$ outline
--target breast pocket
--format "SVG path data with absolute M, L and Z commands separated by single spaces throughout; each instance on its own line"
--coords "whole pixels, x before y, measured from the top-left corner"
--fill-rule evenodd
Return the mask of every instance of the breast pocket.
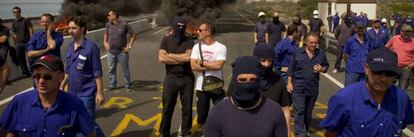
M 78 62 L 76 67 L 77 69 L 82 71 L 83 70 L 84 70 L 86 64 L 86 60 L 87 60 L 86 56 L 80 55 L 78 57 Z
M 16 130 L 19 137 L 35 137 L 36 135 L 36 127 L 34 125 L 26 124 L 18 124 L 20 125 L 16 125 Z
M 298 59 L 296 62 L 296 68 L 300 70 L 300 69 L 304 69 L 307 64 L 307 62 L 303 59 Z
M 374 125 L 374 124 L 371 123 L 371 124 L 366 121 L 360 120 L 351 120 L 351 124 L 352 130 L 353 135 L 363 137 L 372 137 L 378 132 Z

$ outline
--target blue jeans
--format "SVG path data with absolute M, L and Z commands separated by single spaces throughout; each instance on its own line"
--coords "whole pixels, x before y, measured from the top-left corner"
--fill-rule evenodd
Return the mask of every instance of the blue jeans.
M 120 66 L 121 65 L 124 75 L 123 74 L 124 84 L 125 88 L 129 88 L 131 84 L 130 78 L 129 63 L 129 54 L 127 53 L 122 53 L 116 54 L 108 52 L 108 58 L 109 72 L 109 76 L 110 88 L 116 88 L 117 86 L 117 80 L 116 75 L 117 63 L 119 62 Z
M 103 132 L 99 126 L 100 125 L 96 124 L 95 119 L 95 96 L 88 96 L 86 97 L 78 96 L 79 99 L 82 100 L 83 103 L 88 113 L 91 117 L 92 121 L 93 120 L 95 124 L 95 129 L 96 137 L 105 137 L 104 133 Z M 77 137 L 83 137 L 85 136 L 81 133 L 77 133 Z
M 345 86 L 352 85 L 350 84 L 356 83 L 361 81 L 365 81 L 366 79 L 366 74 L 364 73 L 360 73 L 346 72 L 345 75 Z
M 400 76 L 398 80 L 398 88 L 399 86 L 402 90 L 407 91 L 408 88 L 411 81 L 412 75 L 413 75 L 412 73 L 412 69 L 404 68 L 400 69 L 399 70 Z

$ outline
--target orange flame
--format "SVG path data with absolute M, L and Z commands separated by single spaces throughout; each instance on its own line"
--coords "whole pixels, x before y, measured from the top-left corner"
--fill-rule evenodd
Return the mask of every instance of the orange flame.
M 64 17 L 60 19 L 55 25 L 56 29 L 55 29 L 56 31 L 61 33 L 65 35 L 69 35 L 68 28 L 69 30 L 68 23 L 68 16 L 62 16 Z

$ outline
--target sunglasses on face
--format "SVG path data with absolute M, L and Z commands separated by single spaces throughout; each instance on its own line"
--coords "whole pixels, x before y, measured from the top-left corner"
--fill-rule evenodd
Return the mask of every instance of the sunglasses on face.
M 375 75 L 384 75 L 388 77 L 394 77 L 397 75 L 393 72 L 389 71 L 380 71 L 374 72 L 375 71 L 371 72 Z
M 51 80 L 53 77 L 51 75 L 47 74 L 43 75 L 37 74 L 33 74 L 32 77 L 34 80 L 38 80 L 42 79 L 47 80 Z
M 20 13 L 20 11 L 13 11 L 13 13 Z

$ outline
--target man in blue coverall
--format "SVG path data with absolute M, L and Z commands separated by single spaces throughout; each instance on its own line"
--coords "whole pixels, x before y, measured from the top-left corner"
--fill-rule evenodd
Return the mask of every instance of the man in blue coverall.
M 319 85 L 320 73 L 325 73 L 328 69 L 329 65 L 326 57 L 323 51 L 317 48 L 319 34 L 311 33 L 307 36 L 306 45 L 304 48 L 298 48 L 294 51 L 290 65 L 288 69 L 288 80 L 287 89 L 292 95 L 292 101 L 294 109 L 294 132 L 296 137 L 301 137 L 310 136 L 309 129 L 311 124 L 312 116 L 312 112 L 313 108 L 318 96 L 319 90 Z
M 321 127 L 325 129 L 325 137 L 352 137 L 356 136 L 369 137 L 381 137 L 402 136 L 402 131 L 408 124 L 414 124 L 414 112 L 407 94 L 399 88 L 393 84 L 398 74 L 397 61 L 397 54 L 388 49 L 383 47 L 372 51 L 368 56 L 367 62 L 364 66 L 367 77 L 367 81 L 361 81 L 346 87 L 337 92 L 338 93 L 330 98 L 328 106 L 328 112 L 326 117 L 320 124 Z
M 345 86 L 361 81 L 365 80 L 366 79 L 365 75 L 365 71 L 363 66 L 366 62 L 366 58 L 369 50 L 369 41 L 366 35 L 366 26 L 361 22 L 357 22 L 356 29 L 355 29 L 356 34 L 348 39 L 345 45 L 344 50 L 344 59 L 346 63 L 345 70 Z
M 83 103 L 93 121 L 95 121 L 95 104 L 98 104 L 99 106 L 103 105 L 105 99 L 103 91 L 102 74 L 102 70 L 100 58 L 100 51 L 97 45 L 84 37 L 87 31 L 87 25 L 86 20 L 78 16 L 69 18 L 69 31 L 74 40 L 69 43 L 66 55 L 66 59 L 65 78 L 61 85 L 62 90 L 68 82 L 68 93 L 78 97 Z M 103 137 L 104 135 L 102 131 L 96 123 L 95 125 L 96 133 L 97 137 Z

